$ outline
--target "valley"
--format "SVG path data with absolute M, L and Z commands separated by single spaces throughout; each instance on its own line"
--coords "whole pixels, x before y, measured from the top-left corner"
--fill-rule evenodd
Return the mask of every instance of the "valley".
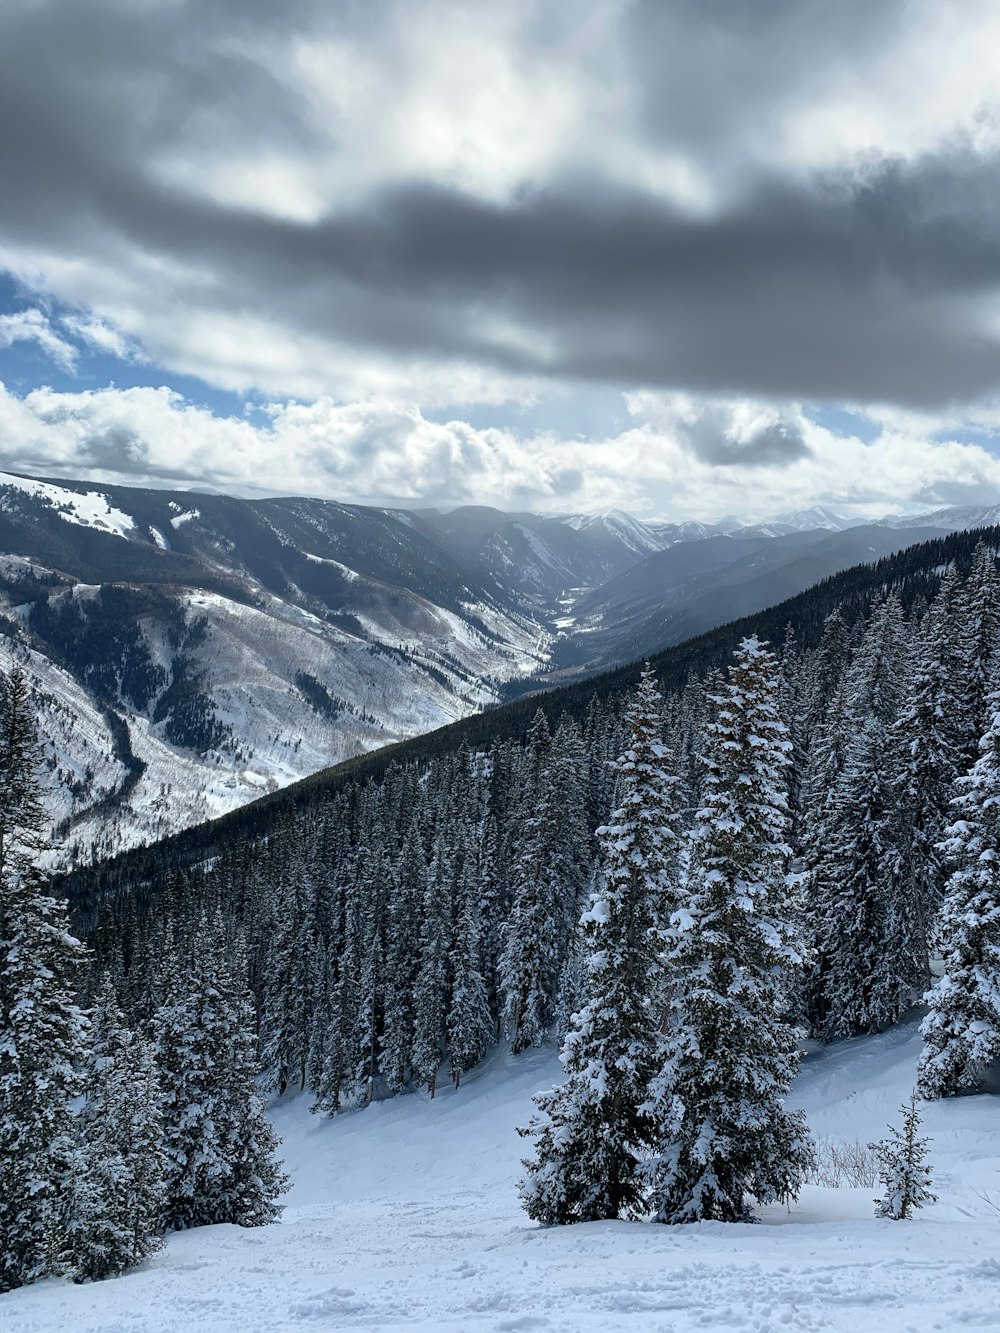
M 990 522 L 994 511 L 949 510 L 876 524 L 854 524 L 819 506 L 765 524 L 653 524 L 622 514 L 545 516 L 470 506 L 451 511 L 381 509 L 299 498 L 249 501 L 226 496 L 2 476 L 0 480 L 0 670 L 21 664 L 38 693 L 53 805 L 56 867 L 94 861 L 211 818 L 353 756 L 430 731 L 511 698 L 586 677 L 764 608 L 860 562 L 871 562 L 933 535 Z

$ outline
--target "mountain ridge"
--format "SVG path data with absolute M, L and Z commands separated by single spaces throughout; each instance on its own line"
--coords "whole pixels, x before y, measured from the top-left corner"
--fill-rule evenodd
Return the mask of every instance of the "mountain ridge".
M 915 530 L 891 524 L 834 526 L 834 512 L 820 507 L 787 517 L 817 526 L 775 535 L 727 526 L 653 524 L 614 509 L 593 515 L 539 515 L 466 505 L 450 511 L 384 509 L 302 497 L 240 498 L 191 490 L 182 492 L 0 474 L 0 667 L 25 666 L 44 702 L 41 716 L 57 798 L 54 826 L 74 859 L 105 858 L 118 849 L 218 815 L 343 760 L 439 727 L 520 694 L 590 675 L 768 605 L 863 557 L 871 559 L 909 543 Z M 937 511 L 942 524 L 976 520 L 978 510 Z

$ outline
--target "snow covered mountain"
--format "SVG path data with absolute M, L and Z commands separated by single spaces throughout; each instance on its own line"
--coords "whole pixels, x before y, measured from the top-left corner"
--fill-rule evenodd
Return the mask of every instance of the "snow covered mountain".
M 344 758 L 439 726 L 495 701 L 502 682 L 535 670 L 546 661 L 550 634 L 527 603 L 476 577 L 404 519 L 386 512 L 304 500 L 249 502 L 220 497 L 29 481 L 2 475 L 0 486 L 0 578 L 0 670 L 22 664 L 38 692 L 62 839 L 85 860 L 213 816 Z
M 509 513 L 482 506 L 464 506 L 448 512 L 422 511 L 415 516 L 455 559 L 476 571 L 482 579 L 491 579 L 509 596 L 531 599 L 537 606 L 549 607 L 567 590 L 595 587 L 670 543 L 650 526 L 617 511 L 600 515 L 572 515 L 557 517 L 526 513 Z
M 478 506 L 408 512 L 297 498 L 250 501 L 219 495 L 31 479 L 0 473 L 0 669 L 23 663 L 39 692 L 62 841 L 87 860 L 211 817 L 338 761 L 436 727 L 493 704 L 523 678 L 545 682 L 633 658 L 772 603 L 847 565 L 876 558 L 936 532 L 995 522 L 1000 510 L 954 509 L 862 527 L 822 506 L 790 513 L 764 525 L 647 522 L 618 511 L 545 517 Z
M 974 506 L 951 506 L 916 515 L 890 516 L 879 521 L 880 525 L 896 528 L 906 528 L 929 526 L 948 531 L 959 531 L 997 525 L 1000 521 L 1000 505 L 986 507 Z
M 657 525 L 644 522 L 620 510 L 609 510 L 602 513 L 569 516 L 561 520 L 576 531 L 589 534 L 593 540 L 604 540 L 611 551 L 617 546 L 640 557 L 665 548 L 668 538 Z
M 853 527 L 862 525 L 865 520 L 854 518 L 845 518 L 826 506 L 818 505 L 811 507 L 783 513 L 770 520 L 741 526 L 732 534 L 741 538 L 774 537 L 815 531 L 841 532 Z

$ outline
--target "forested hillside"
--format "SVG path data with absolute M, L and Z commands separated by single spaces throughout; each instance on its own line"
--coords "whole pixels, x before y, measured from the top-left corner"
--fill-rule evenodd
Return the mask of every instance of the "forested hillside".
M 380 779 L 392 765 L 425 762 L 457 751 L 463 745 L 481 752 L 499 740 L 523 741 L 540 704 L 550 716 L 566 714 L 582 726 L 596 701 L 619 709 L 622 694 L 638 682 L 641 663 L 635 662 L 541 695 L 537 692 L 396 745 L 390 745 L 338 765 L 226 815 L 146 848 L 136 848 L 93 869 L 80 869 L 61 882 L 78 911 L 86 912 L 101 896 L 137 885 L 157 883 L 174 870 L 183 870 L 240 845 L 269 837 L 273 827 L 298 819 L 309 820 L 346 785 Z M 735 621 L 652 655 L 649 659 L 665 691 L 672 695 L 683 691 L 692 674 L 700 679 L 723 664 L 740 639 L 751 632 L 780 646 L 789 627 L 801 651 L 812 649 L 819 643 L 827 617 L 837 608 L 850 626 L 867 614 L 875 598 L 894 590 L 905 610 L 934 596 L 943 570 L 953 565 L 962 574 L 969 570 L 977 543 L 1000 547 L 1000 528 L 963 532 L 919 544 L 874 563 L 856 566 L 758 614 Z
M 111 870 L 108 893 L 95 897 L 99 876 L 69 882 L 102 964 L 113 971 L 133 1013 L 145 1016 L 157 1002 L 162 957 L 194 947 L 204 918 L 219 910 L 245 950 L 261 1031 L 263 1063 L 275 1087 L 309 1085 L 327 1111 L 435 1078 L 443 1061 L 458 1079 L 502 1032 L 519 1048 L 537 1041 L 579 999 L 580 959 L 575 925 L 600 861 L 597 831 L 616 800 L 613 760 L 623 746 L 621 691 L 636 677 L 625 671 L 588 690 L 527 701 L 383 759 L 380 772 L 339 773 L 265 807 L 164 851 L 161 874 L 128 888 L 127 875 L 155 870 L 155 850 Z M 896 1019 L 929 980 L 930 928 L 942 894 L 946 868 L 937 849 L 955 779 L 970 767 L 988 720 L 987 695 L 999 620 L 992 548 L 956 536 L 828 584 L 765 617 L 763 627 L 777 640 L 781 713 L 793 745 L 788 773 L 790 862 L 805 875 L 800 903 L 813 961 L 798 998 L 799 1015 L 815 1033 L 834 1036 L 875 1030 Z M 653 664 L 666 694 L 661 730 L 676 780 L 675 815 L 680 841 L 689 838 L 704 799 L 702 754 L 730 644 L 748 628 L 734 625 Z M 211 860 L 179 869 L 180 858 L 212 847 Z

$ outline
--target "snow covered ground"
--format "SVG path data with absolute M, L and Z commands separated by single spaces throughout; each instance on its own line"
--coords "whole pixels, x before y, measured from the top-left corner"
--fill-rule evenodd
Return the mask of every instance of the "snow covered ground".
M 765 1209 L 760 1225 L 666 1228 L 640 1223 L 603 1223 L 543 1231 L 519 1209 L 514 1186 L 524 1145 L 513 1130 L 529 1116 L 531 1092 L 558 1077 L 556 1057 L 548 1050 L 513 1058 L 499 1051 L 456 1092 L 402 1097 L 330 1122 L 310 1117 L 303 1097 L 276 1108 L 275 1117 L 294 1182 L 283 1223 L 263 1229 L 207 1228 L 173 1236 L 157 1259 L 127 1277 L 81 1288 L 53 1280 L 0 1297 L 0 1327 L 7 1333 L 155 1333 L 194 1328 L 209 1333 L 285 1333 L 290 1330 L 452 1330 L 673 1333 L 704 1329 L 773 1333 L 788 1330 L 912 1331 L 1000 1328 L 1000 1218 L 977 1193 L 1000 1197 L 1000 1100 L 980 1095 L 930 1106 L 925 1117 L 941 1200 L 910 1223 L 875 1220 L 871 1191 L 807 1187 L 797 1205 Z M 794 1093 L 817 1134 L 864 1141 L 880 1136 L 910 1090 L 919 1043 L 912 1023 L 879 1037 L 831 1046 L 806 1058 Z

